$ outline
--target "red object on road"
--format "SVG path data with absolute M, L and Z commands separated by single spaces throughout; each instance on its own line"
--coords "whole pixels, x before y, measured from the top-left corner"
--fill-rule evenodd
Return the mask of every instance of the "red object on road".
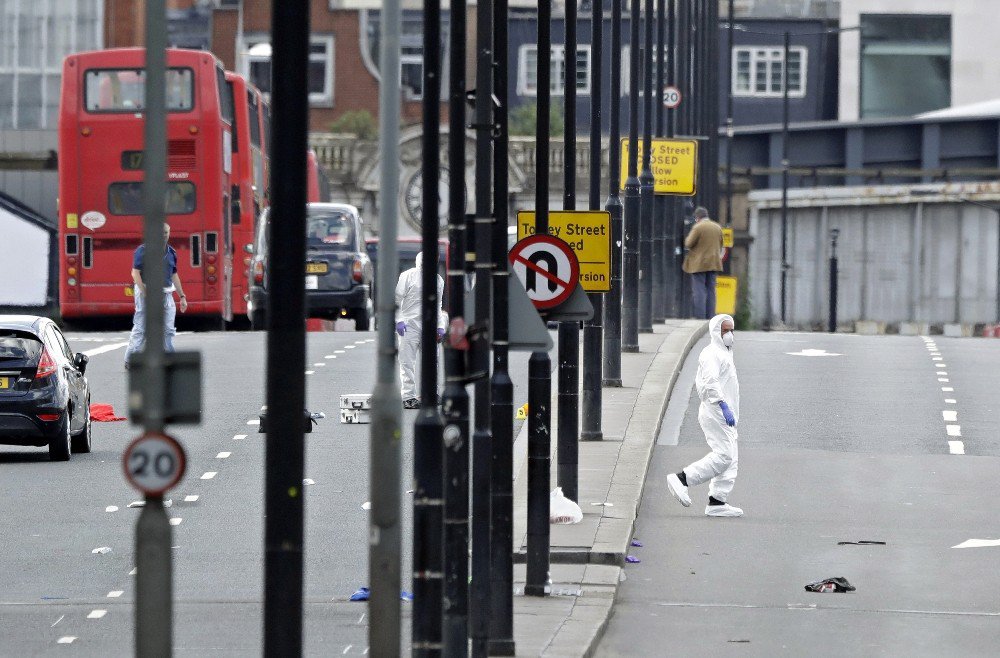
M 90 404 L 90 416 L 92 421 L 104 422 L 123 421 L 128 419 L 125 417 L 120 417 L 116 416 L 112 405 L 100 403 L 99 404 Z

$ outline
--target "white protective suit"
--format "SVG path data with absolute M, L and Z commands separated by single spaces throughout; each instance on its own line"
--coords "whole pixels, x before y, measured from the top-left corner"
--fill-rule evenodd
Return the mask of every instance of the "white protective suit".
M 726 320 L 733 321 L 730 315 L 719 314 L 713 317 L 708 325 L 712 342 L 701 351 L 699 358 L 699 365 L 695 381 L 696 390 L 701 401 L 698 414 L 699 423 L 704 432 L 711 451 L 708 455 L 686 467 L 684 473 L 689 487 L 711 480 L 709 495 L 725 503 L 734 485 L 738 467 L 737 429 L 739 418 L 739 387 L 732 349 L 725 346 L 721 336 L 721 325 Z M 721 400 L 726 402 L 736 420 L 736 426 L 727 426 L 720 404 Z
M 397 309 L 396 322 L 404 322 L 406 326 L 404 334 L 399 340 L 399 362 L 402 400 L 416 398 L 416 372 L 419 359 L 422 324 L 421 317 L 422 268 L 423 260 L 422 253 L 417 253 L 414 267 L 401 273 L 395 291 L 395 300 Z M 444 316 L 441 311 L 441 303 L 445 281 L 437 274 L 438 328 L 445 329 Z

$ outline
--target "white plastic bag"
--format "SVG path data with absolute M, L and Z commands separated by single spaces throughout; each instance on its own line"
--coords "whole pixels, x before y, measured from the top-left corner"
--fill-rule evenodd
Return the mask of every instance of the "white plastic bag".
M 550 524 L 572 524 L 579 523 L 583 518 L 583 514 L 581 509 L 578 504 L 564 496 L 561 487 L 556 487 L 550 494 Z

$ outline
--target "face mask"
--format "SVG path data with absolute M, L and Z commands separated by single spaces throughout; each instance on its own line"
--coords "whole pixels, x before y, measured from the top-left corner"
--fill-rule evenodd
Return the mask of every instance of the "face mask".
M 722 340 L 724 344 L 727 348 L 731 348 L 733 346 L 735 339 L 734 332 L 730 331 L 722 336 Z

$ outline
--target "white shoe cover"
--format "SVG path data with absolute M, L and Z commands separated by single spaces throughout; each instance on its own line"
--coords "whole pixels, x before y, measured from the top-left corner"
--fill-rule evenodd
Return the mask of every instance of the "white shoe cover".
M 705 511 L 706 516 L 717 517 L 739 517 L 743 516 L 743 510 L 737 507 L 725 503 L 722 505 L 707 505 Z
M 671 473 L 671 474 L 667 476 L 667 483 L 668 489 L 675 499 L 676 499 L 685 507 L 691 506 L 691 500 L 686 486 L 684 486 L 676 474 Z

